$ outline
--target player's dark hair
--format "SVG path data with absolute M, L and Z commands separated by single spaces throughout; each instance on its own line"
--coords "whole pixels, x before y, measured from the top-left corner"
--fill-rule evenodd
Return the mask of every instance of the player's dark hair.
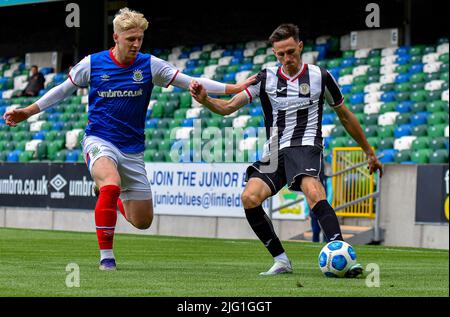
M 38 66 L 37 65 L 33 65 L 29 68 L 31 69 L 32 68 L 36 68 L 38 71 Z
M 276 28 L 273 32 L 269 38 L 269 43 L 272 45 L 276 42 L 288 39 L 291 37 L 295 39 L 293 40 L 299 41 L 299 29 L 296 25 L 292 24 L 282 24 Z

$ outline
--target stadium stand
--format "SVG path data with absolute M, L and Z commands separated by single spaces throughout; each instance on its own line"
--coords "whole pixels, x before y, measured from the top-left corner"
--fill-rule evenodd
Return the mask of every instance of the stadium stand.
M 341 52 L 340 57 L 326 58 L 331 46 L 319 38 L 313 45 L 305 45 L 303 60 L 327 68 L 341 86 L 347 105 L 354 113 L 362 125 L 370 143 L 382 156 L 382 163 L 422 164 L 431 163 L 448 163 L 449 137 L 449 91 L 448 86 L 449 64 L 449 47 L 448 38 L 440 38 L 434 46 L 419 45 L 380 49 L 365 49 Z M 234 161 L 242 151 L 245 158 L 252 160 L 258 159 L 260 151 L 248 158 L 248 152 L 256 148 L 258 127 L 264 127 L 264 119 L 259 99 L 255 100 L 237 113 L 224 117 L 211 113 L 193 101 L 189 93 L 175 87 L 164 88 L 154 87 L 145 123 L 146 147 L 144 157 L 147 162 L 173 161 L 169 151 L 174 144 L 186 141 L 191 137 L 195 118 L 201 120 L 202 129 L 234 127 L 244 129 L 244 137 L 233 157 Z M 2 119 L 0 123 L 0 162 L 35 162 L 39 161 L 70 162 L 83 162 L 80 143 L 87 120 L 87 89 L 80 89 L 76 94 L 50 109 L 33 117 L 14 128 L 7 127 Z M 276 59 L 267 43 L 262 41 L 253 41 L 248 43 L 221 46 L 213 44 L 193 47 L 175 47 L 171 49 L 156 49 L 151 53 L 170 62 L 187 75 L 209 78 L 227 83 L 239 82 L 266 67 L 277 65 Z M 23 58 L 16 57 L 8 59 L 0 58 L 0 111 L 2 115 L 8 109 L 27 106 L 36 99 L 25 97 L 13 97 L 26 81 L 27 73 Z M 332 148 L 339 146 L 354 146 L 355 142 L 345 131 L 333 110 L 325 106 L 322 124 L 326 159 L 329 163 Z M 44 68 L 40 71 L 46 76 L 45 89 L 39 92 L 40 97 L 47 91 L 65 80 L 68 72 L 56 73 L 50 68 Z M 179 162 L 192 161 L 192 150 L 189 158 L 180 157 Z

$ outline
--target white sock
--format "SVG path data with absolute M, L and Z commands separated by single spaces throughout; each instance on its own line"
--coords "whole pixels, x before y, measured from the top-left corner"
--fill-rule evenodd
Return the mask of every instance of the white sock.
M 274 258 L 275 261 L 289 262 L 289 260 L 285 252 L 283 252 L 283 253 L 275 257 Z
M 106 249 L 104 250 L 100 250 L 100 254 L 101 260 L 105 259 L 109 259 L 113 258 L 115 259 L 113 252 L 113 250 L 111 249 Z

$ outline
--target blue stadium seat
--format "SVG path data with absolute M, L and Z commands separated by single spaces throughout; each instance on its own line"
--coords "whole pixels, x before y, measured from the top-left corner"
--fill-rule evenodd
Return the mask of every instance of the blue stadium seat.
M 411 117 L 411 125 L 414 126 L 422 125 L 427 124 L 428 113 L 426 112 L 419 112 L 415 114 Z
M 384 102 L 388 102 L 395 101 L 396 92 L 395 94 L 395 92 L 386 92 L 382 94 L 380 98 L 380 101 Z
M 188 59 L 190 54 L 189 52 L 184 52 L 180 54 L 179 59 Z
M 244 54 L 243 50 L 239 49 L 240 50 L 235 50 L 233 53 L 233 57 L 238 59 L 240 60 L 244 58 Z
M 57 122 L 53 122 L 52 126 L 52 130 L 60 131 L 62 130 L 64 126 L 64 122 L 60 121 L 55 121 Z
M 409 69 L 409 73 L 412 74 L 424 72 L 423 71 L 424 64 L 422 63 L 418 63 L 420 64 L 415 64 L 411 65 L 411 67 Z
M 188 119 L 184 119 L 181 124 L 182 127 L 193 127 L 194 119 L 196 118 L 186 118 Z
M 343 59 L 340 65 L 340 66 L 344 68 L 353 66 L 355 63 L 356 59 L 353 57 L 351 58 L 347 58 Z
M 401 102 L 397 105 L 395 110 L 400 113 L 410 113 L 412 108 L 412 102 L 410 101 L 404 101 L 402 102 Z
M 33 132 L 32 139 L 35 140 L 45 140 L 46 131 L 38 131 L 34 133 Z
M 394 158 L 395 154 L 397 151 L 394 149 L 386 149 L 382 151 L 377 153 L 377 156 L 379 156 L 383 155 L 384 156 L 380 158 L 380 162 L 383 163 L 390 163 L 394 162 Z
M 20 153 L 23 151 L 17 150 L 14 151 L 12 151 L 8 153 L 6 161 L 9 162 L 18 162 L 19 160 Z
M 400 138 L 404 136 L 408 136 L 412 134 L 412 126 L 409 124 L 405 124 L 398 126 L 394 131 L 394 137 L 396 138 Z
M 257 137 L 258 135 L 258 129 L 254 127 L 247 127 L 243 132 L 243 138 L 245 139 L 249 137 Z
M 67 151 L 65 162 L 70 162 L 74 163 L 78 161 L 78 158 L 81 152 L 81 150 L 73 150 L 71 151 Z
M 62 113 L 51 113 L 50 115 L 49 113 L 48 120 L 49 121 L 54 122 L 59 120 L 59 118 L 61 114 Z
M 364 103 L 364 98 L 365 94 L 363 93 L 357 93 L 352 95 L 351 94 L 350 100 L 350 104 L 360 104 Z
M 409 55 L 410 47 L 408 46 L 402 46 L 398 48 L 395 53 L 398 55 L 402 56 L 403 55 Z
M 324 125 L 329 124 L 333 124 L 333 121 L 336 115 L 334 114 L 323 114 L 322 120 L 322 124 Z
M 193 68 L 197 67 L 198 63 L 198 60 L 189 60 L 188 62 L 187 60 L 186 66 L 185 64 L 186 68 L 191 69 L 195 69 Z
M 232 72 L 233 73 L 228 73 L 224 75 L 223 80 L 225 82 L 235 82 L 236 73 Z
M 156 128 L 157 126 L 157 124 L 159 120 L 159 118 L 151 118 L 153 119 L 146 120 L 146 124 L 145 127 L 146 129 L 151 128 Z
M 411 58 L 409 55 L 399 55 L 397 59 L 396 58 L 396 63 L 400 65 L 404 65 L 408 64 Z
M 233 56 L 233 52 L 234 54 L 233 50 L 228 49 L 224 51 L 222 55 L 222 57 L 224 57 Z
M 240 65 L 239 70 L 240 71 L 248 71 L 252 70 L 253 65 L 251 64 L 242 64 L 244 65 Z
M 400 83 L 404 83 L 409 82 L 411 75 L 410 73 L 406 73 L 404 74 L 400 74 L 396 77 L 395 82 L 395 83 L 399 84 Z
M 241 59 L 239 58 L 233 57 L 230 62 L 230 65 L 239 65 L 241 63 Z
M 263 111 L 261 107 L 255 107 L 250 110 L 249 115 L 253 117 L 257 116 L 261 116 L 263 115 Z
M 344 94 L 349 94 L 351 90 L 351 88 L 354 86 L 351 84 L 347 84 L 349 85 L 342 85 L 341 88 L 341 92 Z
M 331 75 L 337 80 L 338 80 L 340 76 L 339 73 L 342 68 L 340 67 L 335 67 L 337 68 L 333 68 L 328 70 Z

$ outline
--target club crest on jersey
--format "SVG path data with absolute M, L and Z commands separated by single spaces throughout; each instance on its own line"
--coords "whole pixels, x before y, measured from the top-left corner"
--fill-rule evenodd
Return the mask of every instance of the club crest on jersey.
M 310 88 L 309 84 L 305 83 L 301 84 L 299 88 L 300 92 L 302 95 L 306 95 L 310 93 Z
M 133 80 L 136 82 L 141 82 L 143 79 L 143 74 L 142 70 L 138 69 L 139 70 L 134 70 L 133 73 Z

